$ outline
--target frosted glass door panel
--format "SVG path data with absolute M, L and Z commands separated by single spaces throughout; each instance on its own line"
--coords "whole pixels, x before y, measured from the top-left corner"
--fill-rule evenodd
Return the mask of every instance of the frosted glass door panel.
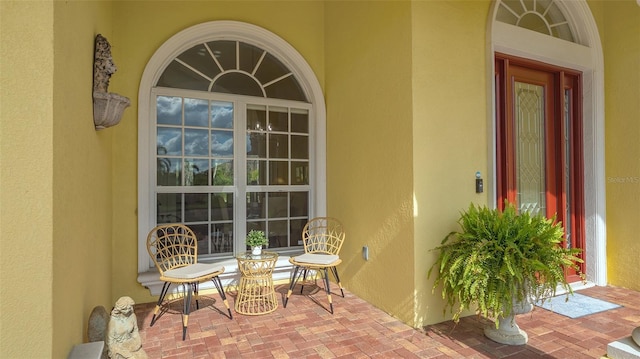
M 516 143 L 516 180 L 518 193 L 517 200 L 520 212 L 528 211 L 532 214 L 546 213 L 545 164 L 545 144 L 544 127 L 545 123 L 544 100 L 544 88 L 541 86 L 518 82 L 515 82 L 515 121 Z

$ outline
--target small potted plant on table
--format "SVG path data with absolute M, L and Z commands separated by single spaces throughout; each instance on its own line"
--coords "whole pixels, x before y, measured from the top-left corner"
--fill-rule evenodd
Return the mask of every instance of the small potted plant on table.
M 268 245 L 268 240 L 266 236 L 264 231 L 255 230 L 251 230 L 246 237 L 246 244 L 252 251 L 252 255 L 261 255 L 262 247 Z
M 449 307 L 456 323 L 464 311 L 474 308 L 477 314 L 495 320 L 495 324 L 486 328 L 484 332 L 487 337 L 502 344 L 519 345 L 527 343 L 528 337 L 515 323 L 515 314 L 525 313 L 533 309 L 533 303 L 541 303 L 555 295 L 558 286 L 567 291 L 567 299 L 572 290 L 564 275 L 565 268 L 573 268 L 579 273 L 578 263 L 583 262 L 578 256 L 580 250 L 561 247 L 563 239 L 563 226 L 553 218 L 549 219 L 542 215 L 531 215 L 527 212 L 518 213 L 513 204 L 506 203 L 504 211 L 471 205 L 467 211 L 462 213 L 459 222 L 462 231 L 449 233 L 435 250 L 439 250 L 439 257 L 429 271 L 428 276 L 435 270 L 436 276 L 433 290 L 442 285 L 442 298 L 446 301 L 445 312 Z

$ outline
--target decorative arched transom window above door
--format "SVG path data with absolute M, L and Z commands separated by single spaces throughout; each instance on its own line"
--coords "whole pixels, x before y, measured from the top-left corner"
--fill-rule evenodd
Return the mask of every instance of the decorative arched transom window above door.
M 532 30 L 547 35 L 572 42 L 576 42 L 572 23 L 568 21 L 563 12 L 563 5 L 561 1 L 551 0 L 502 0 L 499 4 L 496 15 L 496 20 L 501 22 Z

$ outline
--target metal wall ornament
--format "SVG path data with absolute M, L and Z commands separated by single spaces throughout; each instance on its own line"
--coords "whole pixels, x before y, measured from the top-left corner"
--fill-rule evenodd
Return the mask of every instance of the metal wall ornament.
M 105 37 L 98 33 L 95 40 L 94 69 L 93 94 L 93 100 L 94 124 L 96 130 L 104 129 L 115 125 L 119 123 L 122 117 L 125 108 L 130 107 L 130 102 L 129 98 L 113 93 L 108 93 L 108 86 L 111 75 L 117 71 L 117 68 L 113 62 L 111 51 L 111 46 Z

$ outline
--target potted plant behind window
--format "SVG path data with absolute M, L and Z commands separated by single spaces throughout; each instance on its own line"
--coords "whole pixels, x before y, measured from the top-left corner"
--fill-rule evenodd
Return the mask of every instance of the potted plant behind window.
M 246 244 L 252 251 L 252 255 L 261 255 L 262 247 L 268 245 L 268 240 L 266 236 L 264 231 L 255 230 L 251 230 L 246 237 Z
M 471 205 L 467 211 L 462 213 L 458 222 L 462 230 L 449 233 L 435 250 L 439 251 L 439 257 L 429 271 L 428 278 L 435 269 L 436 276 L 433 290 L 442 285 L 442 298 L 446 301 L 444 311 L 450 309 L 454 322 L 458 322 L 462 313 L 474 307 L 477 314 L 494 320 L 496 324 L 486 328 L 484 332 L 487 337 L 500 343 L 515 345 L 525 344 L 529 337 L 515 324 L 515 314 L 525 313 L 533 309 L 533 303 L 540 304 L 554 296 L 558 287 L 566 291 L 567 299 L 572 290 L 564 275 L 565 268 L 572 268 L 579 272 L 578 263 L 583 261 L 577 257 L 581 250 L 564 248 L 561 244 L 563 240 L 563 226 L 553 218 L 549 219 L 542 215 L 531 215 L 527 212 L 519 214 L 513 204 L 506 202 L 504 211 Z

